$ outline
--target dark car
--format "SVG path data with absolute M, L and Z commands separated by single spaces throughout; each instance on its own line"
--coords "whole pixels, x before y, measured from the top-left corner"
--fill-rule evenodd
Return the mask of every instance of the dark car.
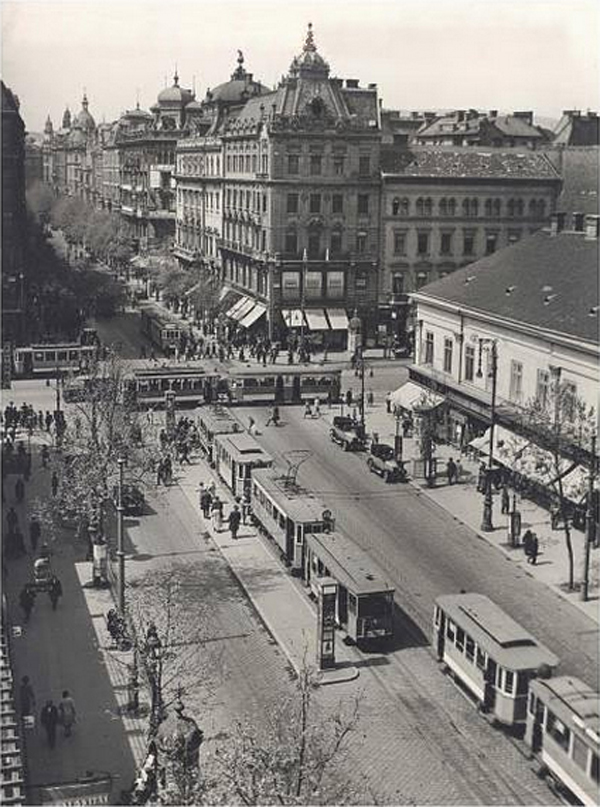
M 367 459 L 367 465 L 369 470 L 380 475 L 386 482 L 390 482 L 399 480 L 403 481 L 406 477 L 406 473 L 402 464 L 398 463 L 396 459 L 394 450 L 392 446 L 381 443 L 372 443 L 370 449 L 370 453 Z
M 136 516 L 143 513 L 145 501 L 143 493 L 134 485 L 124 483 L 122 501 L 124 514 Z M 118 487 L 114 485 L 112 495 L 113 501 L 116 507 L 118 500 Z
M 337 443 L 342 446 L 345 450 L 358 450 L 364 447 L 364 442 L 360 434 L 361 430 L 360 424 L 351 417 L 343 416 L 334 416 L 332 426 L 330 430 L 330 437 L 332 441 Z

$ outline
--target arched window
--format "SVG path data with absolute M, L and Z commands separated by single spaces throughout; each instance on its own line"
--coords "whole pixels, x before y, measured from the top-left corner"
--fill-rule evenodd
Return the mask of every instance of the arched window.
M 397 216 L 399 212 L 400 206 L 400 200 L 397 196 L 392 201 L 392 215 Z
M 513 199 L 509 199 L 507 205 L 507 213 L 508 217 L 514 217 L 515 213 L 515 200 Z
M 490 199 L 486 199 L 484 208 L 485 210 L 485 216 L 487 217 L 491 217 L 492 215 L 492 200 Z
M 533 200 L 530 200 L 528 208 L 529 212 L 529 216 L 533 218 L 537 217 L 537 204 L 536 200 L 532 199 Z
M 538 200 L 538 213 L 540 218 L 545 218 L 546 216 L 546 204 L 545 200 L 541 199 L 542 200 Z
M 446 198 L 441 198 L 439 202 L 439 212 L 440 216 L 446 216 L 447 214 L 447 202 Z
M 524 203 L 522 199 L 518 199 L 515 204 L 515 215 L 521 217 L 524 215 Z
M 498 199 L 494 199 L 493 204 L 493 215 L 496 217 L 500 217 L 501 213 L 501 200 L 497 198 Z
M 428 197 L 424 201 L 424 215 L 427 216 L 431 216 L 433 207 L 432 204 L 432 199 Z
M 400 206 L 400 214 L 403 216 L 408 216 L 410 211 L 410 201 L 407 197 L 403 197 L 401 201 Z
M 471 198 L 471 215 L 474 217 L 478 217 L 479 201 L 477 198 L 473 198 L 472 200 Z
M 420 197 L 419 197 L 416 202 L 416 208 L 417 216 L 422 217 L 424 214 L 424 200 Z
M 462 203 L 463 216 L 468 217 L 470 214 L 470 200 L 468 199 L 464 199 Z
M 450 198 L 447 203 L 448 215 L 453 217 L 456 213 L 456 201 L 454 198 Z

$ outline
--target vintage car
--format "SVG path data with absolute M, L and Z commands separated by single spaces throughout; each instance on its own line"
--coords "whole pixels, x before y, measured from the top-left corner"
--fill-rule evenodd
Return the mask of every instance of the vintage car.
M 359 423 L 351 417 L 343 416 L 334 416 L 332 426 L 330 430 L 330 437 L 332 441 L 342 446 L 346 451 L 351 450 L 359 450 L 364 448 L 364 441 L 361 435 L 361 428 Z
M 381 443 L 372 443 L 367 461 L 368 470 L 381 475 L 385 482 L 401 481 L 405 481 L 406 477 L 406 472 L 403 465 L 396 460 L 395 453 L 393 447 L 387 444 Z

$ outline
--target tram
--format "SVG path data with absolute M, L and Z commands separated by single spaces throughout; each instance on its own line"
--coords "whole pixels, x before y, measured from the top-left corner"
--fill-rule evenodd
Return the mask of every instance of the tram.
M 201 446 L 210 465 L 214 468 L 214 456 L 213 451 L 215 435 L 236 433 L 243 431 L 242 426 L 226 409 L 219 405 L 214 405 L 206 407 L 202 406 L 197 408 L 195 419 Z
M 434 612 L 434 639 L 438 660 L 445 663 L 454 677 L 476 700 L 484 712 L 489 712 L 499 723 L 519 732 L 525 727 L 529 683 L 543 668 L 550 673 L 559 663 L 558 658 L 542 645 L 528 632 L 487 597 L 476 592 L 437 597 Z
M 217 472 L 222 479 L 236 496 L 251 495 L 251 477 L 254 469 L 270 467 L 273 463 L 273 459 L 252 436 L 246 433 L 217 434 L 214 438 L 213 456 Z
M 296 404 L 317 398 L 326 401 L 337 402 L 340 396 L 341 382 L 341 370 L 328 369 L 314 365 L 275 365 L 266 367 L 248 366 L 230 371 L 222 380 L 223 387 L 231 403 L 236 404 L 253 403 Z
M 317 579 L 324 577 L 332 578 L 337 582 L 336 605 L 336 622 L 352 642 L 362 644 L 384 641 L 393 635 L 394 589 L 366 553 L 346 536 L 338 532 L 326 534 L 308 534 L 306 541 L 306 550 L 304 566 L 304 578 L 314 596 L 318 598 Z
M 133 402 L 139 407 L 153 407 L 163 405 L 165 401 L 165 393 L 170 392 L 176 393 L 175 402 L 177 406 L 196 406 L 201 402 L 210 402 L 218 378 L 213 374 L 207 373 L 202 366 L 175 366 L 138 367 L 132 370 L 125 381 L 125 387 L 128 400 Z
M 26 347 L 17 347 L 14 351 L 13 358 L 16 377 L 31 377 L 49 375 L 60 373 L 84 371 L 95 359 L 97 355 L 97 347 L 93 345 L 86 345 L 78 343 L 59 343 L 55 344 L 36 344 Z
M 280 470 L 273 468 L 268 470 L 258 469 L 253 471 L 252 478 L 251 496 L 253 517 L 263 530 L 278 546 L 284 561 L 294 575 L 302 575 L 304 566 L 305 540 L 309 534 L 327 532 L 334 528 L 334 521 L 330 512 L 321 501 L 310 492 L 300 486 L 288 475 L 283 474 Z
M 181 334 L 181 328 L 180 324 L 172 319 L 161 310 L 151 304 L 146 304 L 141 309 L 141 328 L 142 332 L 150 341 L 154 345 L 164 352 L 167 355 L 174 355 L 180 346 Z
M 525 741 L 541 764 L 543 773 L 547 773 L 554 789 L 568 792 L 584 805 L 596 805 L 600 803 L 599 767 L 600 741 L 600 694 L 575 677 L 559 676 L 551 679 L 535 679 L 530 686 L 525 736 Z

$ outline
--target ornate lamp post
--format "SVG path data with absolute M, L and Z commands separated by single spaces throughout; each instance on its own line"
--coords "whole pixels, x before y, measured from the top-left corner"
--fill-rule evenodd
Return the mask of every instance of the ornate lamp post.
M 162 669 L 164 648 L 154 623 L 150 623 L 147 632 L 144 648 L 146 660 L 146 667 L 151 686 L 151 702 L 150 733 L 154 735 L 162 719 L 163 715 L 162 682 Z
M 596 541 L 594 518 L 594 493 L 596 473 L 596 448 L 597 436 L 593 433 L 591 448 L 591 464 L 588 482 L 588 497 L 586 517 L 586 530 L 584 564 L 584 572 L 581 593 L 581 600 L 586 602 L 589 598 L 590 552 L 592 546 Z
M 485 485 L 483 511 L 481 527 L 482 531 L 490 532 L 494 530 L 493 523 L 493 509 L 492 476 L 495 423 L 496 394 L 497 382 L 497 343 L 495 339 L 485 338 L 479 338 L 479 345 L 480 349 L 479 356 L 479 365 L 477 376 L 482 378 L 481 361 L 481 356 L 484 344 L 489 345 L 491 361 L 491 365 L 490 372 L 492 381 L 491 400 L 490 418 L 491 422 L 490 429 L 490 445 L 488 459 L 488 466 L 485 481 Z

